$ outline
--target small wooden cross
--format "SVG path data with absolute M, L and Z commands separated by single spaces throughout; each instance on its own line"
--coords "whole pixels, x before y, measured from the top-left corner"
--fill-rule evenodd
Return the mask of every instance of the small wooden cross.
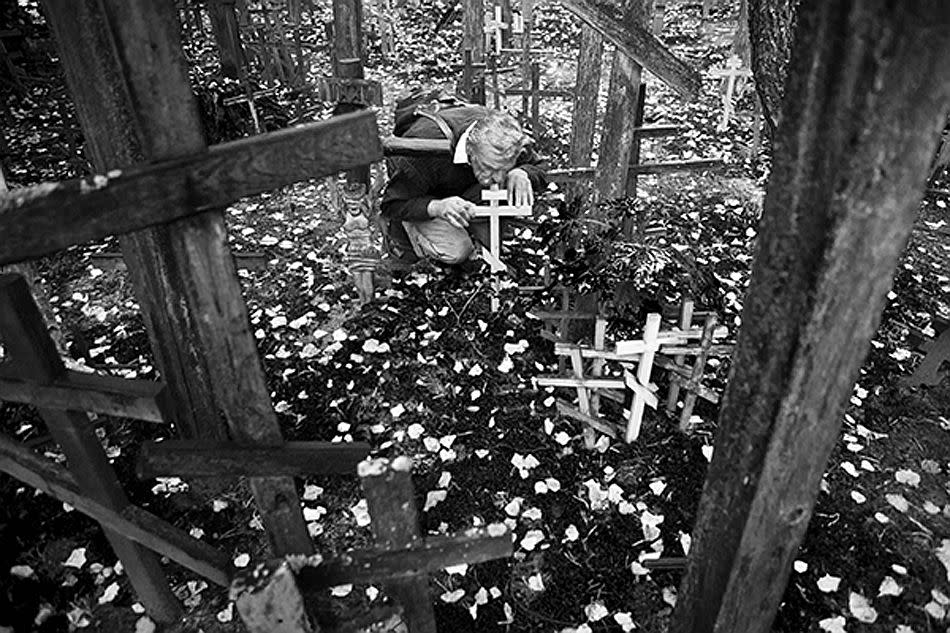
M 490 264 L 492 274 L 507 270 L 507 266 L 501 261 L 501 228 L 500 221 L 501 217 L 526 217 L 531 216 L 532 210 L 530 206 L 503 206 L 498 203 L 507 200 L 507 191 L 499 189 L 498 185 L 493 185 L 491 189 L 482 191 L 482 199 L 489 202 L 489 207 L 476 207 L 474 213 L 475 218 L 489 217 L 490 246 L 488 248 L 482 247 L 482 256 Z M 496 292 L 492 299 L 492 311 L 498 311 L 499 301 L 497 295 L 499 284 L 496 278 L 494 284 Z
M 709 70 L 710 76 L 723 78 L 726 83 L 726 89 L 723 95 L 723 111 L 721 119 L 716 131 L 723 132 L 727 129 L 728 123 L 733 111 L 733 101 L 736 83 L 738 78 L 747 78 L 752 76 L 751 70 L 746 68 L 742 68 L 742 61 L 738 56 L 734 55 L 726 62 L 726 68 L 714 68 Z
M 484 29 L 485 31 L 485 47 L 490 49 L 492 40 L 494 40 L 495 55 L 500 55 L 502 51 L 503 45 L 502 31 L 509 29 L 509 24 L 503 21 L 502 6 L 494 5 L 494 19 L 486 21 Z

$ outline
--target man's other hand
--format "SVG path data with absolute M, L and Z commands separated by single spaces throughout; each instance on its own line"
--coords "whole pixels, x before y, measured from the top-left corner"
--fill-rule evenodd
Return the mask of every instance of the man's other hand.
M 454 226 L 461 229 L 467 228 L 475 205 L 468 201 L 456 196 L 443 199 L 431 201 L 428 207 L 428 212 L 431 218 L 442 218 Z
M 516 168 L 508 171 L 506 182 L 507 188 L 508 204 L 516 206 L 533 206 L 533 191 L 530 180 L 527 174 L 523 169 Z

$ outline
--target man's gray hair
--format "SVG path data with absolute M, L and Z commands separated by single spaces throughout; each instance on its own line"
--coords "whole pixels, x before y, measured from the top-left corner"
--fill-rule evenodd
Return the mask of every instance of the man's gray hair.
M 467 149 L 476 153 L 480 153 L 486 149 L 491 148 L 506 160 L 514 160 L 518 155 L 532 140 L 530 136 L 524 132 L 517 120 L 507 113 L 491 109 L 485 117 L 476 122 L 469 134 Z

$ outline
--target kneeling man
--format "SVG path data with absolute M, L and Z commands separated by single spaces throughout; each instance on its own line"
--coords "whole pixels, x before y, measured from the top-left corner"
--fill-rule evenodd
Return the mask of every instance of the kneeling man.
M 481 191 L 495 184 L 507 189 L 508 203 L 515 206 L 533 205 L 535 194 L 545 186 L 544 170 L 539 159 L 529 146 L 531 140 L 515 119 L 508 114 L 481 106 L 460 106 L 439 110 L 437 117 L 419 116 L 403 136 L 417 138 L 440 139 L 451 135 L 451 155 L 392 157 L 388 163 L 390 177 L 381 204 L 381 213 L 387 227 L 387 245 L 391 256 L 405 262 L 426 257 L 449 265 L 468 261 L 475 249 L 473 238 L 485 245 L 489 244 L 488 220 L 472 218 L 472 209 L 481 203 Z

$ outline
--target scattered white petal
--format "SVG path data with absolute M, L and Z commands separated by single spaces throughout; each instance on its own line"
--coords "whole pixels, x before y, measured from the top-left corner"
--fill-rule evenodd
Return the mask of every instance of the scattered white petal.
M 212 508 L 213 512 L 217 513 L 222 511 L 228 507 L 229 507 L 229 503 L 226 501 L 218 499 L 214 499 L 212 503 Z
M 390 413 L 393 419 L 397 419 L 405 413 L 405 407 L 400 403 L 390 408 Z
M 520 544 L 522 548 L 528 551 L 533 551 L 537 545 L 544 540 L 544 533 L 540 530 L 530 530 L 527 531 Z
M 613 618 L 617 624 L 621 627 L 624 633 L 628 633 L 634 629 L 635 625 L 630 612 L 618 612 L 613 615 Z
M 867 499 L 865 495 L 858 491 L 853 490 L 850 494 L 851 498 L 855 501 L 855 503 L 861 504 L 865 503 Z
M 895 474 L 895 480 L 899 483 L 913 487 L 918 487 L 921 480 L 920 475 L 914 471 L 906 469 L 900 469 Z
M 890 522 L 890 518 L 886 515 L 881 512 L 876 512 L 874 515 L 875 520 L 882 524 L 886 524 Z
M 461 599 L 465 594 L 465 590 L 460 588 L 453 591 L 443 593 L 440 597 L 443 602 L 450 603 L 454 603 Z
M 793 563 L 794 570 L 798 573 L 805 573 L 808 569 L 808 565 L 805 561 L 797 560 Z
M 247 566 L 250 561 L 250 555 L 246 553 L 242 553 L 235 557 L 233 561 L 233 565 L 238 568 L 243 568 Z
M 351 593 L 353 588 L 353 584 L 344 584 L 342 585 L 335 586 L 330 589 L 331 596 L 339 597 L 345 597 Z
M 505 507 L 504 510 L 506 514 L 513 517 L 517 517 L 520 513 L 523 500 L 521 497 L 516 497 L 509 502 Z
M 556 492 L 560 491 L 561 487 L 559 480 L 550 477 L 543 480 L 550 492 Z
M 216 618 L 219 622 L 224 623 L 228 623 L 232 621 L 233 617 L 233 611 L 234 603 L 232 602 L 227 605 L 224 609 L 216 613 Z
M 529 588 L 533 591 L 538 592 L 544 591 L 545 587 L 543 581 L 543 579 L 540 573 L 529 576 L 527 580 L 527 584 Z
M 577 528 L 574 524 L 570 524 L 565 530 L 565 536 L 564 540 L 568 542 L 576 541 L 579 537 L 579 532 Z
M 445 500 L 447 496 L 447 491 L 443 490 L 436 490 L 427 492 L 426 499 L 423 510 L 424 512 L 434 507 L 439 503 Z
M 10 574 L 16 577 L 22 578 L 26 579 L 34 576 L 34 570 L 30 566 L 26 565 L 16 565 L 10 568 Z
M 846 461 L 841 463 L 841 468 L 847 473 L 853 477 L 858 477 L 860 474 L 855 466 L 850 462 Z
M 889 504 L 899 511 L 905 513 L 909 508 L 909 503 L 901 494 L 885 494 L 885 498 Z
M 453 575 L 466 575 L 468 568 L 468 564 L 464 563 L 459 564 L 446 567 L 445 570 L 448 574 Z
M 554 439 L 558 444 L 562 446 L 566 446 L 571 440 L 571 436 L 563 431 L 559 431 L 554 437 Z
M 826 574 L 817 581 L 817 587 L 823 592 L 828 593 L 833 592 L 838 590 L 840 584 L 841 578 Z
M 684 555 L 688 555 L 691 548 L 691 544 L 692 542 L 690 534 L 680 532 L 680 543 L 684 553 Z
M 98 600 L 98 604 L 103 605 L 112 602 L 117 596 L 120 588 L 118 583 L 114 582 L 107 586 L 103 593 Z
M 655 480 L 648 485 L 652 493 L 657 496 L 661 495 L 668 485 L 662 480 Z
M 902 575 L 906 575 L 908 570 L 905 566 L 897 564 L 892 564 L 891 569 L 896 573 Z
M 861 622 L 870 624 L 875 622 L 877 618 L 877 614 L 876 610 L 872 608 L 869 602 L 863 595 L 851 591 L 849 598 L 849 609 L 853 617 Z
M 371 519 L 368 510 L 367 500 L 361 499 L 357 504 L 350 508 L 351 513 L 353 514 L 358 527 L 365 527 L 370 525 Z
M 662 591 L 662 595 L 663 601 L 672 607 L 676 607 L 677 597 L 677 590 L 673 587 L 664 587 Z
M 903 593 L 903 589 L 892 576 L 886 576 L 882 581 L 878 591 L 878 596 L 898 596 Z
M 842 616 L 834 616 L 836 617 L 826 618 L 818 622 L 820 629 L 828 633 L 846 633 L 845 625 L 846 619 Z
M 437 488 L 446 488 L 449 486 L 452 477 L 450 472 L 446 471 L 443 471 L 440 476 L 440 478 L 437 484 Z
M 86 563 L 86 547 L 74 549 L 63 565 L 67 567 L 72 567 L 80 570 Z
M 156 629 L 156 625 L 150 618 L 146 616 L 142 616 L 136 621 L 135 628 L 135 633 L 155 633 Z
M 586 606 L 584 610 L 588 621 L 591 622 L 597 622 L 609 615 L 609 611 L 608 610 L 602 601 L 594 601 L 594 602 Z
M 711 462 L 712 457 L 714 448 L 710 445 L 706 445 L 701 448 L 702 455 L 706 458 L 708 462 Z
M 522 518 L 529 521 L 540 521 L 542 517 L 542 513 L 541 509 L 536 507 L 532 507 L 522 513 Z
M 321 495 L 325 491 L 322 487 L 312 484 L 308 484 L 304 486 L 303 500 L 309 501 L 314 500 Z
M 497 370 L 501 373 L 506 374 L 510 372 L 514 368 L 514 364 L 510 356 L 506 355 L 502 360 L 497 367 Z

